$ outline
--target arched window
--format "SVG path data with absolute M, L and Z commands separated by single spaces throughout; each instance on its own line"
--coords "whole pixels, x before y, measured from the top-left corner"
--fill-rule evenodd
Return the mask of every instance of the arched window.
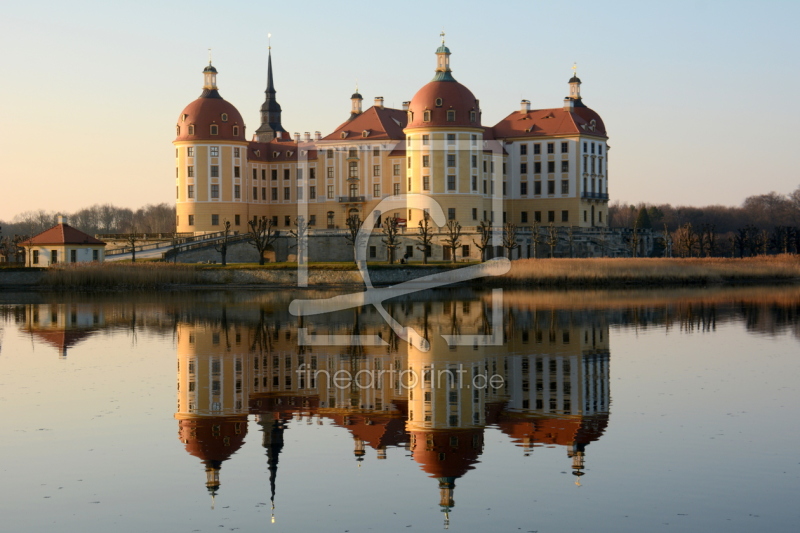
M 448 110 L 447 113 L 447 121 L 452 122 L 454 122 L 456 119 L 456 111 L 454 110 Z
M 239 134 L 239 130 L 238 126 L 234 126 L 233 129 L 233 136 L 238 136 Z
M 189 125 L 188 132 L 189 135 L 194 135 L 195 133 L 195 128 L 194 124 L 190 124 L 192 125 Z
M 181 130 L 180 131 L 180 126 L 178 126 L 180 125 L 176 126 L 177 132 L 176 130 L 176 135 L 179 136 L 180 136 Z
M 425 122 L 430 122 L 431 120 L 431 114 L 430 110 L 426 110 L 424 111 L 423 120 Z
M 216 125 L 211 125 L 210 128 L 210 134 L 213 135 L 217 135 L 218 133 L 218 126 Z

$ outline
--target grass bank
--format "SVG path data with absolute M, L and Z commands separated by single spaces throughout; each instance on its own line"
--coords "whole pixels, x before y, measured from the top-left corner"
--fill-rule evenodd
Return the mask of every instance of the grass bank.
M 500 285 L 526 285 L 542 287 L 596 287 L 641 285 L 646 286 L 674 286 L 704 284 L 730 284 L 750 282 L 779 282 L 800 281 L 800 255 L 781 255 L 738 259 L 720 258 L 605 258 L 565 259 L 526 259 L 513 261 L 510 272 L 501 278 L 491 279 L 490 283 Z
M 771 256 L 741 259 L 708 258 L 704 259 L 652 258 L 525 259 L 513 261 L 510 272 L 504 276 L 477 280 L 472 283 L 489 286 L 558 288 L 677 287 L 699 285 L 724 285 L 746 283 L 775 283 L 800 282 L 800 256 Z M 256 285 L 295 286 L 295 263 L 273 263 L 261 266 L 256 264 L 208 265 L 137 262 L 138 263 L 70 264 L 60 265 L 43 271 L 39 286 L 46 289 L 69 290 L 151 289 L 169 286 L 193 286 Z M 369 270 L 384 279 L 383 284 L 409 280 L 421 275 L 462 267 L 468 264 L 436 263 L 425 265 L 420 263 L 388 265 L 384 263 L 369 263 Z M 310 284 L 361 286 L 354 263 L 310 263 Z

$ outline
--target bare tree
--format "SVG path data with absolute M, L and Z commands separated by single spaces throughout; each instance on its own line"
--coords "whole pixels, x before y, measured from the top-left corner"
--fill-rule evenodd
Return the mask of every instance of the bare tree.
M 136 228 L 134 226 L 129 234 L 126 236 L 125 241 L 131 248 L 132 258 L 132 262 L 136 262 L 136 243 L 141 241 L 136 232 Z
M 298 264 L 304 264 L 305 260 L 305 251 L 307 247 L 308 233 L 309 226 L 302 215 L 296 218 L 294 222 L 295 227 L 296 228 L 290 231 L 290 235 L 296 240 L 297 256 L 297 260 Z
M 382 241 L 386 247 L 387 251 L 387 259 L 389 264 L 393 264 L 395 251 L 399 245 L 398 231 L 399 230 L 397 217 L 387 217 L 382 224 L 382 230 L 385 237 Z
M 550 258 L 553 258 L 555 249 L 559 241 L 559 235 L 558 228 L 551 222 L 547 229 L 546 239 L 545 243 L 549 246 L 550 250 Z
M 479 250 L 481 254 L 481 260 L 486 262 L 487 258 L 486 250 L 490 248 L 490 244 L 492 229 L 490 223 L 484 220 L 482 220 L 477 228 L 480 241 L 472 241 Z
M 691 223 L 686 223 L 677 230 L 675 240 L 678 251 L 681 257 L 692 257 L 697 247 L 699 239 L 693 228 Z
M 453 219 L 447 221 L 445 228 L 446 230 L 447 236 L 444 240 L 445 245 L 451 250 L 451 261 L 455 263 L 456 261 L 456 253 L 457 249 L 460 245 L 461 230 L 462 228 L 459 222 Z
M 354 260 L 357 264 L 359 259 L 355 257 L 356 248 L 359 232 L 363 223 L 363 221 L 356 215 L 347 218 L 346 224 L 347 224 L 348 231 L 345 237 L 348 243 L 353 246 L 354 252 Z
M 672 238 L 669 231 L 667 224 L 665 222 L 662 237 L 664 244 L 664 257 L 671 257 L 672 253 Z
M 639 219 L 637 218 L 633 224 L 632 233 L 629 241 L 631 253 L 631 257 L 637 257 L 639 246 L 640 239 L 638 231 L 639 229 Z M 647 212 L 643 210 L 639 212 Z
M 517 234 L 517 229 L 515 224 L 509 222 L 504 225 L 504 230 L 502 242 L 502 246 L 507 250 L 507 255 L 509 259 L 512 259 L 512 253 L 514 249 L 519 248 L 519 244 L 516 242 Z
M 574 240 L 575 242 L 574 233 L 574 227 L 570 225 L 567 229 L 567 239 L 569 251 L 569 257 L 574 259 Z
M 430 253 L 433 238 L 432 231 L 431 218 L 428 211 L 423 211 L 423 218 L 419 222 L 419 233 L 417 249 L 421 251 L 423 255 L 423 264 L 427 264 L 427 259 Z
M 541 227 L 539 222 L 535 220 L 532 226 L 532 234 L 531 241 L 533 245 L 533 258 L 538 258 L 538 251 L 539 245 L 543 242 L 542 240 Z
M 265 216 L 248 221 L 250 231 L 248 236 L 250 244 L 256 248 L 259 254 L 259 265 L 265 265 L 265 253 L 277 239 L 277 234 L 273 220 Z
M 222 224 L 223 229 L 222 232 L 222 238 L 218 246 L 215 246 L 216 251 L 221 254 L 221 265 L 225 267 L 227 263 L 226 261 L 227 257 L 229 236 L 230 232 L 231 224 L 227 219 L 223 219 Z

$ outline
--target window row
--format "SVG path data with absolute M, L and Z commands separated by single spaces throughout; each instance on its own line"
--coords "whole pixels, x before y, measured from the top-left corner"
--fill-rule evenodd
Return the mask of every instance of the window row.
M 555 153 L 555 142 L 550 142 L 546 144 L 546 153 L 551 154 Z M 569 142 L 560 142 L 560 153 L 569 153 Z M 526 155 L 528 152 L 528 146 L 525 142 L 519 145 L 519 155 Z M 541 154 L 541 143 L 533 143 L 533 154 L 536 155 Z

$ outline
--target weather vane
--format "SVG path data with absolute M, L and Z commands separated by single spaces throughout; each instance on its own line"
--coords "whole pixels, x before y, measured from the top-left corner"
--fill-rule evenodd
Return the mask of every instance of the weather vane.
M 577 63 L 575 62 L 574 61 L 572 68 L 571 66 L 571 70 L 573 71 L 573 76 L 576 76 L 577 67 Z
M 212 63 L 212 49 L 210 48 L 208 48 L 208 52 L 209 64 L 210 66 Z
M 440 35 L 442 39 L 442 44 L 446 43 L 445 42 L 445 33 L 444 28 L 440 34 Z
M 272 50 L 271 49 L 271 33 L 268 33 L 268 49 Z

